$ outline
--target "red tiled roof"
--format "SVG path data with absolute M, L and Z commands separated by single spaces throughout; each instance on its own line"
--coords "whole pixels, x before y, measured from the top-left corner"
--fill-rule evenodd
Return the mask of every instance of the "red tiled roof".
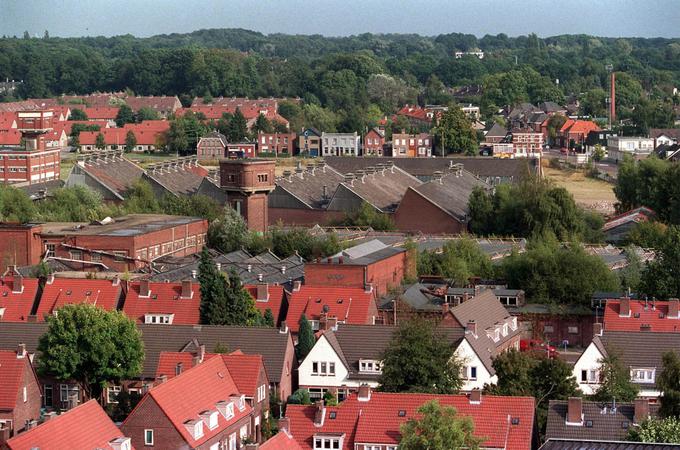
M 603 227 L 603 231 L 605 231 L 631 221 L 638 222 L 646 221 L 655 216 L 656 212 L 646 207 L 642 206 L 613 217 L 606 222 Z
M 78 105 L 72 105 L 72 109 L 80 109 L 84 111 L 88 119 L 97 120 L 114 120 L 117 116 L 119 109 L 118 107 L 99 106 L 91 107 L 85 107 L 84 108 L 82 104 Z
M 11 111 L 5 112 L 0 110 L 0 130 L 6 130 L 16 128 L 16 112 Z
M 313 449 L 312 439 L 315 434 L 345 434 L 343 450 L 352 450 L 355 443 L 398 445 L 400 425 L 416 415 L 416 410 L 425 403 L 437 399 L 441 405 L 454 407 L 460 415 L 470 417 L 474 423 L 474 435 L 486 438 L 482 446 L 492 448 L 503 448 L 507 450 L 526 450 L 531 449 L 535 402 L 533 398 L 523 397 L 482 396 L 481 404 L 472 404 L 467 395 L 402 394 L 371 392 L 369 401 L 360 401 L 353 395 L 336 407 L 326 407 L 323 424 L 320 428 L 314 425 L 315 406 L 288 405 L 286 415 L 290 421 L 290 433 L 304 449 Z M 518 424 L 512 425 L 512 419 L 520 419 Z M 403 417 L 398 416 L 401 410 L 406 411 Z M 335 412 L 335 419 L 330 418 L 330 412 Z
M 297 332 L 299 327 L 298 322 L 303 313 L 310 320 L 318 320 L 324 306 L 328 306 L 328 317 L 337 317 L 338 321 L 350 324 L 371 324 L 370 312 L 375 301 L 372 293 L 360 288 L 336 287 L 322 287 L 303 285 L 300 290 L 289 293 L 289 306 L 286 320 L 288 326 L 292 332 Z
M 54 123 L 55 130 L 63 129 L 67 135 L 70 135 L 72 131 L 73 125 L 77 124 L 90 125 L 96 125 L 100 127 L 100 129 L 110 128 L 108 121 L 65 121 L 61 122 Z
M 231 396 L 240 394 L 232 377 L 225 363 L 222 358 L 211 358 L 176 377 L 151 389 L 141 401 L 137 407 L 138 409 L 150 396 L 158 404 L 161 410 L 183 438 L 193 449 L 221 432 L 228 426 L 251 413 L 252 409 L 246 402 L 245 409 L 241 411 L 234 405 L 234 417 L 227 421 L 222 414 L 218 414 L 218 426 L 211 430 L 205 425 L 203 437 L 196 439 L 189 433 L 184 424 L 187 420 L 200 418 L 199 414 L 208 410 L 216 410 L 216 404 L 221 401 L 229 401 Z M 135 410 L 128 416 L 123 425 L 135 419 Z
M 588 134 L 591 131 L 601 131 L 598 125 L 591 121 L 567 119 L 561 128 L 559 132 L 563 134 L 568 133 Z
M 264 371 L 264 363 L 261 355 L 246 355 L 239 350 L 232 353 L 220 355 L 213 353 L 206 353 L 203 358 L 207 360 L 217 356 L 222 356 L 225 363 L 239 392 L 244 394 L 248 397 L 254 396 L 257 390 L 260 371 Z M 176 374 L 177 363 L 181 363 L 184 370 L 194 367 L 194 354 L 187 352 L 165 352 L 160 352 L 158 365 L 155 376 L 158 377 L 164 374 L 168 379 L 175 378 Z
M 152 129 L 161 131 L 165 131 L 169 130 L 170 126 L 170 122 L 166 120 L 146 120 L 136 124 L 124 124 L 123 128 L 127 130 L 130 129 L 136 130 L 143 129 Z
M 267 301 L 257 301 L 257 285 L 245 285 L 244 287 L 255 301 L 255 305 L 262 315 L 265 313 L 267 309 L 270 309 L 274 317 L 275 325 L 278 325 L 277 321 L 280 319 L 281 310 L 283 301 L 284 291 L 283 287 L 279 285 L 270 285 L 267 287 L 269 296 Z
M 10 129 L 6 130 L 0 130 L 0 145 L 15 146 L 20 145 L 21 141 L 21 133 L 16 129 Z
M 192 298 L 181 298 L 182 283 L 149 282 L 150 298 L 139 297 L 140 287 L 140 282 L 130 283 L 123 307 L 124 313 L 139 323 L 144 323 L 144 317 L 146 313 L 174 314 L 172 324 L 196 325 L 200 323 L 200 302 L 201 298 L 200 287 L 199 283 L 192 283 Z
M 604 327 L 605 331 L 627 331 L 638 332 L 642 331 L 676 333 L 680 333 L 680 318 L 676 317 L 674 318 L 668 317 L 669 307 L 669 301 L 659 301 L 629 300 L 629 303 L 631 312 L 629 317 L 620 317 L 620 300 L 608 300 L 605 307 L 604 316 Z
M 0 350 L 0 378 L 3 382 L 0 382 L 0 410 L 10 411 L 15 408 L 17 399 L 19 395 L 19 390 L 22 386 L 26 364 L 30 364 L 28 357 L 18 358 L 16 351 L 6 350 Z
M 14 278 L 12 276 L 0 278 L 0 310 L 4 309 L 0 322 L 25 322 L 30 314 L 34 304 L 38 289 L 38 279 L 28 279 L 24 278 L 22 281 L 23 290 L 16 293 L 12 292 L 14 284 Z
M 100 448 L 111 448 L 109 444 L 113 439 L 124 436 L 95 400 L 91 400 L 83 404 L 9 440 L 7 444 L 11 450 L 28 450 L 36 448 L 54 450 L 91 449 Z
M 56 310 L 68 304 L 78 304 L 89 303 L 110 311 L 117 309 L 121 293 L 121 286 L 109 280 L 54 278 L 52 282 L 48 281 L 44 287 L 36 314 L 38 321 L 43 321 L 45 315 L 53 314 Z
M 284 430 L 278 433 L 274 436 L 260 445 L 259 450 L 302 450 L 302 448 L 293 437 Z
M 158 137 L 168 130 L 153 126 L 147 127 L 136 124 L 126 128 L 104 128 L 97 131 L 85 131 L 80 133 L 78 142 L 82 145 L 96 145 L 97 135 L 102 134 L 107 145 L 115 145 L 124 146 L 126 141 L 127 133 L 131 130 L 135 136 L 137 145 L 156 145 Z

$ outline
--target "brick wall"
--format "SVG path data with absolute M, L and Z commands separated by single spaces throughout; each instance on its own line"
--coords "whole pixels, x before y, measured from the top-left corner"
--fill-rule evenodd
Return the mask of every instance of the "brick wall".
M 15 265 L 20 266 L 27 265 L 34 265 L 40 262 L 42 251 L 42 246 L 39 234 L 42 230 L 42 226 L 21 225 L 17 224 L 16 226 L 10 225 L 3 225 L 0 229 L 0 264 L 3 273 L 9 265 Z
M 408 189 L 394 215 L 394 221 L 398 230 L 402 231 L 421 232 L 427 234 L 458 234 L 467 231 L 466 223 L 464 224 L 423 198 L 422 196 L 411 189 Z
M 25 427 L 27 421 L 39 419 L 42 400 L 40 387 L 34 371 L 27 357 L 24 357 L 25 363 L 23 378 L 23 382 L 17 391 L 16 406 L 13 411 L 0 412 L 0 419 L 7 419 L 12 420 L 12 436 L 20 432 L 24 431 Z M 26 386 L 27 391 L 26 402 L 23 399 L 23 387 Z
M 400 286 L 405 274 L 406 266 L 406 251 L 392 256 L 367 266 L 367 281 L 372 284 L 378 296 L 386 295 L 390 288 Z
M 269 224 L 274 225 L 280 221 L 287 225 L 312 226 L 317 224 L 322 225 L 329 225 L 334 221 L 344 219 L 345 213 L 341 211 L 330 211 L 314 209 L 282 208 L 269 208 Z

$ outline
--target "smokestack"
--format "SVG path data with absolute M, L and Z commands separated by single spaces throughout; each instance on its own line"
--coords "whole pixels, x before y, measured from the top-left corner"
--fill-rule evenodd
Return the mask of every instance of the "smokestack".
M 612 125 L 615 121 L 616 115 L 616 98 L 615 85 L 616 81 L 615 72 L 611 72 L 611 94 L 610 113 Z

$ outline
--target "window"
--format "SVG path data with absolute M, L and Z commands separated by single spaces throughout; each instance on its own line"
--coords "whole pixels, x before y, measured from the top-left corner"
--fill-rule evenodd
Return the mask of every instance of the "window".
M 174 241 L 174 249 L 177 250 L 178 250 L 184 247 L 184 239 L 179 239 Z
M 578 334 L 578 326 L 569 326 L 568 329 L 568 333 L 571 334 Z
M 319 363 L 317 362 L 312 362 L 312 375 L 318 375 L 319 371 Z
M 22 390 L 22 392 L 23 402 L 26 403 L 27 401 L 27 388 L 25 385 Z
M 48 384 L 44 385 L 43 386 L 43 405 L 46 407 L 52 407 L 53 405 L 53 389 L 52 385 L 46 385 Z
M 599 383 L 599 372 L 595 369 L 585 369 L 581 371 L 581 383 L 595 384 Z
M 314 436 L 314 450 L 333 449 L 341 449 L 341 439 L 338 437 L 322 437 Z
M 231 450 L 235 450 L 237 449 L 236 444 L 237 446 L 236 434 L 234 433 L 229 436 L 229 444 L 228 449 Z
M 242 440 L 246 439 L 248 436 L 248 427 L 247 425 L 243 425 L 240 429 L 239 432 L 239 436 L 241 439 Z
M 258 174 L 257 177 L 258 182 L 267 182 L 268 180 L 268 174 Z
M 120 262 L 125 261 L 126 255 L 127 257 L 127 252 L 125 251 L 115 251 L 111 252 L 114 254 L 114 260 L 118 262 Z
M 631 371 L 631 380 L 635 382 L 653 383 L 655 378 L 655 369 L 642 369 L 632 368 Z
M 323 388 L 308 388 L 310 399 L 322 399 L 325 393 L 325 389 Z
M 380 361 L 372 360 L 360 360 L 359 363 L 360 368 L 360 372 L 377 373 L 382 373 L 382 366 Z
M 219 448 L 220 444 L 221 443 L 217 442 L 213 444 L 212 444 L 209 449 L 212 450 L 220 450 Z
M 82 251 L 78 250 L 72 250 L 70 251 L 69 252 L 70 258 L 74 260 L 82 260 Z
M 149 446 L 153 446 L 154 444 L 154 433 L 153 429 L 145 429 L 144 432 L 144 445 Z
M 265 400 L 266 396 L 266 385 L 262 384 L 264 385 L 262 385 L 258 387 L 257 398 L 257 402 L 261 402 L 261 401 Z
M 113 385 L 115 386 L 108 387 L 107 390 L 107 399 L 108 403 L 115 404 L 119 403 L 118 402 L 117 398 L 120 393 L 122 390 L 122 386 Z
M 90 257 L 91 261 L 96 262 L 100 262 L 102 259 L 102 254 L 96 251 L 94 251 L 90 253 Z
M 167 242 L 167 243 L 162 244 L 162 254 L 167 254 L 172 252 L 172 244 L 171 242 Z
M 60 387 L 60 398 L 61 402 L 67 402 L 71 397 L 77 401 L 79 397 L 79 390 L 77 385 L 61 384 Z
M 52 244 L 49 243 L 45 244 L 46 252 L 46 257 L 54 257 L 56 253 L 56 244 Z

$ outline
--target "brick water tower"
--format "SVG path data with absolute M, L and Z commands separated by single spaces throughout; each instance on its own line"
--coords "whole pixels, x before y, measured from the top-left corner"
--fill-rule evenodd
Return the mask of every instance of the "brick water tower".
M 266 232 L 268 225 L 268 194 L 275 189 L 275 164 L 274 160 L 258 159 L 221 159 L 220 164 L 220 187 L 227 192 L 229 205 L 245 219 L 249 229 L 260 232 Z

